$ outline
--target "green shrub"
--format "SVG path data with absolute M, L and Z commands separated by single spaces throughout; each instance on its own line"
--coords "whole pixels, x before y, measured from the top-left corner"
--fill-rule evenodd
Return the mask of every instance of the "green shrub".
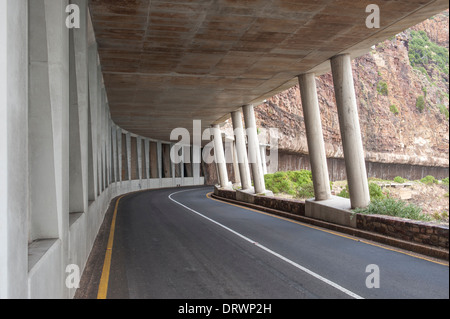
M 383 192 L 383 191 L 379 185 L 375 183 L 369 182 L 368 187 L 369 185 L 369 191 L 371 199 L 379 199 L 384 198 L 388 195 L 387 194 Z M 348 183 L 345 188 L 341 190 L 341 191 L 337 196 L 345 198 L 350 198 Z
M 439 221 L 443 221 L 447 220 L 449 216 L 448 217 L 448 212 L 444 211 L 440 212 L 434 212 L 432 215 L 433 218 Z
M 394 178 L 394 182 L 402 184 L 405 183 L 406 179 L 403 178 L 399 176 L 397 176 Z
M 304 184 L 297 189 L 297 198 L 312 198 L 315 196 L 313 183 L 311 182 Z
M 426 87 L 422 87 L 422 91 L 424 94 L 425 99 L 427 96 L 427 88 Z
M 446 118 L 448 121 L 449 117 L 449 111 L 446 106 L 442 104 L 438 104 L 438 108 L 439 108 L 441 114 L 443 114 Z
M 420 112 L 422 113 L 425 107 L 425 100 L 423 96 L 421 94 L 416 100 L 416 106 L 419 111 Z
M 374 183 L 369 183 L 369 188 L 370 198 L 373 199 L 381 199 L 386 197 L 381 188 L 378 184 Z
M 408 53 L 411 65 L 417 68 L 428 66 L 432 64 L 436 65 L 439 70 L 440 71 L 446 74 L 449 74 L 449 52 L 447 48 L 438 45 L 430 40 L 427 35 L 425 31 L 421 30 L 422 31 L 411 31 L 410 35 L 410 39 L 408 45 L 409 48 Z
M 383 81 L 379 81 L 381 82 L 378 82 L 377 87 L 377 92 L 382 95 L 385 96 L 389 95 L 388 94 L 388 90 L 387 83 Z
M 288 171 L 287 174 L 288 178 L 295 184 L 298 186 L 300 186 L 306 183 L 308 183 L 312 182 L 312 175 L 311 171 L 306 170 L 302 170 L 300 171 Z
M 447 178 L 442 179 L 442 184 L 447 185 L 449 185 L 449 177 L 445 177 Z
M 428 185 L 435 184 L 439 183 L 438 182 L 435 177 L 434 177 L 430 175 L 429 175 L 425 177 L 420 180 L 420 182 Z
M 350 198 L 348 184 L 347 184 L 345 188 L 341 190 L 342 191 L 338 194 L 337 195 L 337 196 L 345 198 Z
M 399 111 L 396 105 L 392 104 L 391 106 L 390 104 L 390 111 L 394 114 L 396 115 L 400 112 Z
M 302 171 L 297 171 L 277 172 L 273 174 L 265 174 L 265 180 L 266 188 L 274 193 L 274 194 L 283 193 L 295 196 L 298 195 L 299 189 L 303 187 L 309 187 L 304 185 L 312 184 L 312 173 L 307 170 L 300 170 Z
M 372 199 L 368 207 L 366 208 L 360 208 L 355 210 L 356 213 L 364 214 L 377 215 L 385 215 L 398 217 L 411 219 L 416 220 L 431 221 L 430 217 L 422 213 L 422 209 L 414 204 L 407 204 L 406 202 L 392 198 L 387 197 L 380 199 Z

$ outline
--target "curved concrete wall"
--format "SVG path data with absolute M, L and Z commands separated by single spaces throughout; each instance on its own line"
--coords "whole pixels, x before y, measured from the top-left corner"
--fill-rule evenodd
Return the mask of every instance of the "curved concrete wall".
M 163 154 L 163 148 L 171 146 L 170 142 L 154 140 L 133 134 L 117 126 L 111 119 L 110 112 L 95 40 L 85 0 L 69 1 L 80 8 L 80 28 L 68 28 L 66 24 L 68 0 L 0 0 L 0 129 L 0 298 L 72 298 L 76 290 L 68 279 L 72 265 L 82 272 L 111 200 L 119 195 L 143 189 L 198 185 L 204 184 L 199 165 L 173 164 L 167 154 Z M 169 171 L 163 176 L 163 167 Z

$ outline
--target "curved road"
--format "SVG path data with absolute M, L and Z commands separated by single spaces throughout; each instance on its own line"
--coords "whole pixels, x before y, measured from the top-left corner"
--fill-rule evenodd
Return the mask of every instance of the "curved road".
M 449 298 L 449 270 L 447 265 L 438 263 L 360 241 L 354 238 L 212 199 L 207 195 L 214 189 L 210 187 L 154 190 L 128 195 L 120 199 L 116 212 L 111 262 L 104 263 L 106 250 L 98 249 L 88 262 L 102 266 L 103 281 L 94 275 L 83 281 L 81 291 L 91 290 L 91 295 L 100 286 L 107 294 L 107 298 L 204 299 L 242 298 L 247 299 L 338 298 Z M 88 264 L 87 269 L 96 269 Z

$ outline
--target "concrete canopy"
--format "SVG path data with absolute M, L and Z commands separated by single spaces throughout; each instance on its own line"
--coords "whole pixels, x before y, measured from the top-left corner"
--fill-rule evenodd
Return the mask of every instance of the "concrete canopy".
M 354 57 L 364 54 L 374 45 L 448 8 L 448 2 L 443 0 L 366 0 L 360 1 L 348 0 L 161 0 L 90 0 L 89 4 L 98 47 L 111 115 L 114 122 L 130 132 L 154 139 L 169 141 L 171 131 L 179 126 L 192 131 L 192 119 L 202 120 L 203 129 L 228 118 L 231 112 L 246 104 L 257 104 L 278 93 L 297 84 L 297 75 L 309 72 L 324 73 L 330 70 L 329 59 L 338 54 L 349 53 Z M 380 9 L 380 28 L 366 28 L 366 19 L 370 13 L 366 13 L 366 7 L 370 4 L 377 4 Z

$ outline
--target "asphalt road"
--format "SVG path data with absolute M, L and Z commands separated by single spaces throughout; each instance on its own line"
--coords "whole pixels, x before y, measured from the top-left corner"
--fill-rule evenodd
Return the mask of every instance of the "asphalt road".
M 367 298 L 449 298 L 449 270 L 448 266 L 375 245 L 361 242 L 353 238 L 218 201 L 207 197 L 212 187 L 156 190 L 129 195 L 120 200 L 117 211 L 111 262 L 106 294 L 109 299 L 125 298 L 178 299 L 244 299 Z M 101 250 L 89 259 L 98 265 L 103 264 L 104 254 Z M 98 279 L 85 281 L 84 285 L 97 285 Z

